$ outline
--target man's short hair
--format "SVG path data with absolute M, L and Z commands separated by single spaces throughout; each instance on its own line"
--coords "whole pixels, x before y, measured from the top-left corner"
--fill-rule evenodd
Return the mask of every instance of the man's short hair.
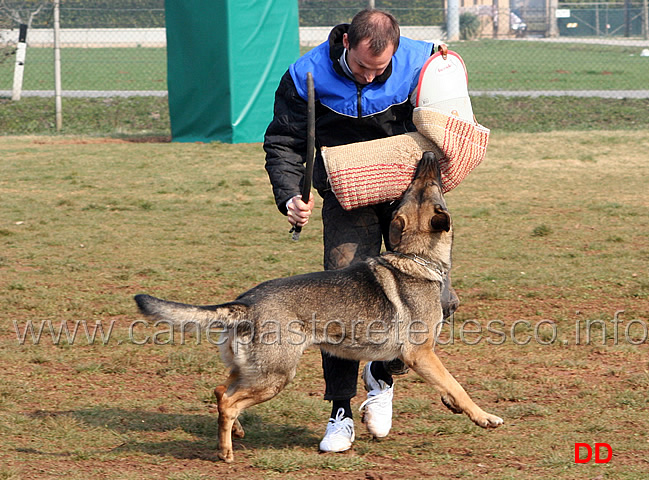
M 389 45 L 393 45 L 395 53 L 399 45 L 400 35 L 399 24 L 394 16 L 387 12 L 375 9 L 364 9 L 354 16 L 348 31 L 348 37 L 350 49 L 356 48 L 364 39 L 369 39 L 369 43 L 370 51 L 375 55 L 381 55 Z

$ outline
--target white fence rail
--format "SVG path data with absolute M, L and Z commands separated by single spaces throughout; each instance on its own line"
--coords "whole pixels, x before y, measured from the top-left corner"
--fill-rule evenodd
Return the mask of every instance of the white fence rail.
M 93 48 L 122 47 L 147 47 L 164 48 L 166 44 L 166 34 L 164 28 L 146 28 L 128 29 L 95 28 L 91 29 L 61 29 L 61 47 Z M 414 39 L 437 41 L 444 37 L 442 28 L 437 26 L 401 26 L 403 35 Z M 299 27 L 300 46 L 315 46 L 325 41 L 332 27 Z M 27 36 L 27 45 L 34 47 L 52 47 L 54 39 L 52 29 L 31 29 Z M 13 30 L 0 30 L 0 44 L 5 43 L 16 44 L 18 39 L 18 29 Z
M 436 42 L 444 38 L 443 30 L 441 26 L 401 26 L 400 28 L 402 35 L 417 40 L 435 41 Z M 332 27 L 299 27 L 300 46 L 315 46 L 327 40 Z
M 164 28 L 142 28 L 132 29 L 95 28 L 91 29 L 61 29 L 61 47 L 93 48 L 110 47 L 153 47 L 164 48 L 166 44 L 166 34 Z M 54 40 L 53 29 L 38 29 L 34 28 L 29 30 L 27 37 L 27 46 L 38 47 L 53 47 Z M 0 42 L 16 43 L 18 38 L 18 30 L 0 30 Z

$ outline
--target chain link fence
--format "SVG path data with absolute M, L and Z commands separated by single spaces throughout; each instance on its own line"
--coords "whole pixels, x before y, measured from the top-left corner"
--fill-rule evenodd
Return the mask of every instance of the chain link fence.
M 62 0 L 60 7 L 60 34 L 62 87 L 64 96 L 115 96 L 152 95 L 163 96 L 167 94 L 166 75 L 166 44 L 164 0 L 124 0 L 102 1 Z M 54 88 L 54 60 L 53 5 L 51 1 L 22 1 L 0 0 L 0 17 L 4 25 L 11 24 L 11 28 L 0 29 L 0 96 L 12 96 L 14 73 L 17 65 L 15 53 L 18 45 L 19 23 L 29 23 L 22 95 L 52 96 Z
M 649 44 L 647 28 L 647 0 L 565 2 L 554 0 L 459 0 L 461 41 L 446 43 L 464 58 L 469 72 L 470 90 L 475 94 L 481 93 L 513 95 L 532 94 L 603 94 L 613 96 L 649 96 Z M 100 96 L 166 95 L 165 0 L 62 0 L 60 9 L 62 87 L 64 96 Z M 0 97 L 10 97 L 13 91 L 20 23 L 29 24 L 21 95 L 52 95 L 54 90 L 53 13 L 51 0 L 0 0 Z M 355 12 L 369 5 L 367 0 L 299 0 L 300 16 L 300 40 L 302 53 L 325 40 L 332 25 L 350 21 Z M 393 12 L 402 25 L 403 34 L 412 38 L 436 41 L 445 41 L 445 0 L 374 0 L 374 6 Z

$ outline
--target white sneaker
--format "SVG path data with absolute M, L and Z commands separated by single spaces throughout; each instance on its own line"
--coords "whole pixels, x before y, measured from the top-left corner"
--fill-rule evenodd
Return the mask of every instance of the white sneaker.
M 350 449 L 355 438 L 354 426 L 353 419 L 349 418 L 344 418 L 344 409 L 340 408 L 337 413 L 335 418 L 330 418 L 326 429 L 325 435 L 319 445 L 320 451 L 327 452 L 342 452 Z
M 361 405 L 359 409 L 362 413 L 362 420 L 366 425 L 368 430 L 374 437 L 379 438 L 386 437 L 391 429 L 392 419 L 392 410 L 393 386 L 389 386 L 382 380 L 377 380 L 371 375 L 370 367 L 372 362 L 368 362 L 363 370 L 362 375 L 365 385 L 365 389 L 368 391 L 367 398 Z

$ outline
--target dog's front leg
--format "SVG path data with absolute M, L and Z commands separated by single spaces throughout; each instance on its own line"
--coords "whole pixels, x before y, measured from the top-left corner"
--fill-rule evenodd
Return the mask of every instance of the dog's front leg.
M 484 428 L 494 428 L 504 423 L 501 418 L 483 411 L 469 396 L 464 389 L 443 365 L 435 353 L 427 346 L 422 346 L 404 357 L 405 363 L 441 393 L 443 402 L 453 411 L 466 413 L 473 422 Z

